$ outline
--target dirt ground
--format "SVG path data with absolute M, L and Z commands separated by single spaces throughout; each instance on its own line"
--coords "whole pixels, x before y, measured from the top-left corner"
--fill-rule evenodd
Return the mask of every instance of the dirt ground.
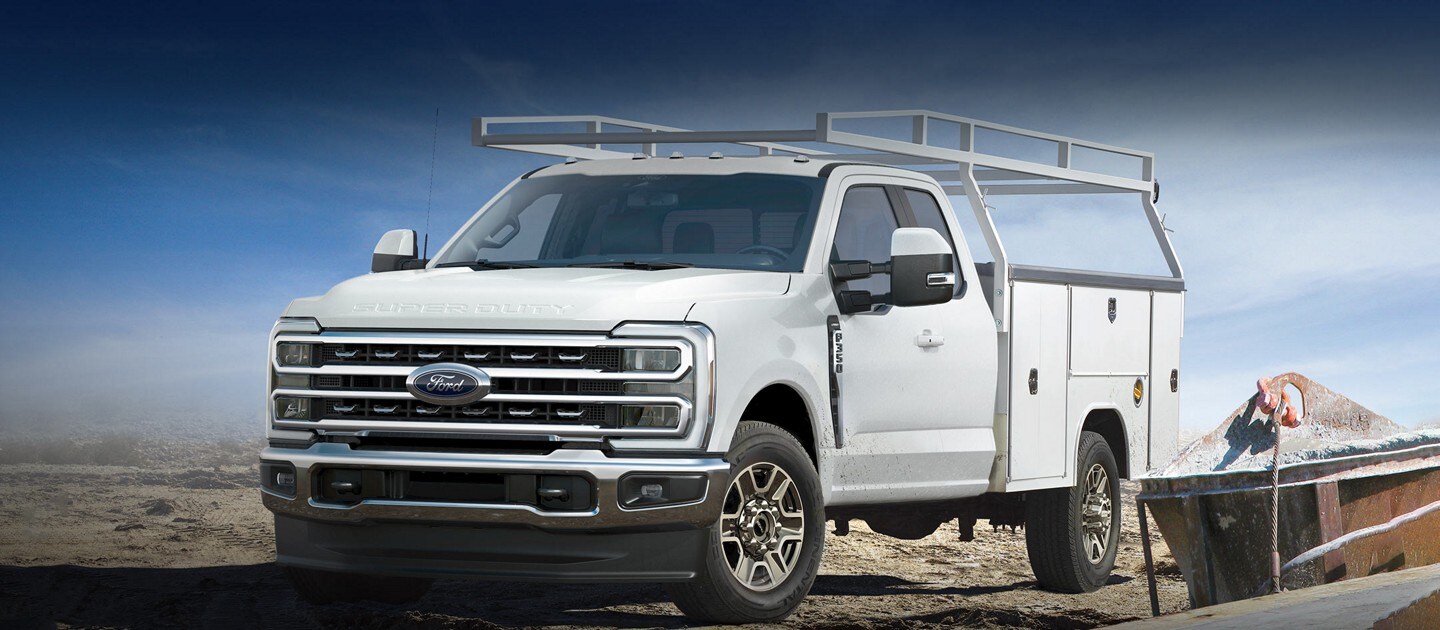
M 562 585 L 441 581 L 419 602 L 405 607 L 379 604 L 312 606 L 298 601 L 273 561 L 272 522 L 254 487 L 259 473 L 251 463 L 259 443 L 178 443 L 133 440 L 122 458 L 97 462 L 73 444 L 0 444 L 0 627 L 262 627 L 473 628 L 681 627 L 687 624 L 658 585 Z M 1127 484 L 1123 534 L 1112 584 L 1092 594 L 1065 595 L 1039 591 L 1030 575 L 1022 532 L 993 531 L 981 521 L 974 542 L 961 543 L 953 522 L 922 541 L 904 541 L 876 535 L 857 520 L 848 536 L 828 535 L 821 574 L 808 598 L 783 627 L 806 628 L 901 628 L 956 627 L 1091 628 L 1150 616 L 1140 541 L 1133 510 L 1134 484 Z M 1159 594 L 1163 613 L 1186 608 L 1186 590 L 1158 534 L 1152 531 L 1160 563 Z

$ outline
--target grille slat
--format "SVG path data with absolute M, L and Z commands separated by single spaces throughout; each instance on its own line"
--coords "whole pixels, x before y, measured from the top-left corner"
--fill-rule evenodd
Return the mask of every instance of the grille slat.
M 491 392 L 505 394 L 590 395 L 619 395 L 623 393 L 621 382 L 613 380 L 523 378 L 494 378 L 491 385 Z M 326 391 L 370 391 L 401 392 L 406 391 L 404 375 L 317 375 L 311 377 L 311 389 Z
M 544 424 L 549 423 L 582 424 L 614 428 L 619 414 L 619 404 L 590 404 L 555 402 L 479 402 L 465 406 L 449 407 L 429 404 L 416 400 L 345 397 L 322 399 L 322 417 L 336 419 L 391 421 L 517 423 L 522 424 Z
M 607 347 L 582 347 L 535 345 L 497 345 L 485 346 L 450 344 L 354 344 L 324 343 L 320 353 L 320 365 L 371 365 L 416 366 L 439 362 L 457 362 L 479 367 L 577 368 L 607 371 L 619 371 L 621 367 L 621 352 L 619 348 Z

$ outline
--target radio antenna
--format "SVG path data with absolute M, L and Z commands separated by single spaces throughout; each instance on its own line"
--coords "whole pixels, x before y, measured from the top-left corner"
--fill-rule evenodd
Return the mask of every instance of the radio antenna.
M 432 131 L 432 157 L 429 181 L 429 189 L 427 195 L 427 206 L 422 259 L 428 259 L 428 241 L 430 226 L 430 221 L 431 207 L 433 199 L 433 186 L 438 135 L 438 126 L 439 108 L 437 107 L 435 111 L 434 125 Z

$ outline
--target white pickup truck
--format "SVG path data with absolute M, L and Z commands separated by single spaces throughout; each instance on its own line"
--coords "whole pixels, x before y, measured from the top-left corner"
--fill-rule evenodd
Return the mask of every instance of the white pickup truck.
M 308 601 L 413 600 L 438 576 L 513 580 L 666 582 L 679 609 L 696 620 L 736 623 L 784 619 L 817 579 L 828 519 L 841 536 L 857 518 L 882 535 L 917 539 L 958 518 L 961 540 L 970 539 L 976 519 L 1023 527 L 1038 583 L 1068 593 L 1103 586 L 1114 563 L 1120 525 L 1119 481 L 1167 461 L 1175 452 L 1184 277 L 1154 205 L 1159 192 L 1148 153 L 926 111 L 821 113 L 813 130 L 699 132 L 600 117 L 476 118 L 474 144 L 567 158 L 519 177 L 476 213 L 430 260 L 420 259 L 414 231 L 393 230 L 380 241 L 370 273 L 290 304 L 271 334 L 261 489 L 264 505 L 275 513 L 277 560 Z M 1172 275 L 1117 274 L 1011 264 L 986 204 L 1006 194 L 1122 194 L 1139 201 Z M 1014 136 L 1053 144 L 1055 161 L 1033 162 L 977 149 L 976 137 Z M 1103 174 L 1071 165 L 1089 151 L 1133 161 L 1134 174 Z M 963 220 L 977 221 L 991 260 L 978 265 L 961 233 Z M 902 121 L 905 139 L 846 129 L 882 119 Z M 707 153 L 718 144 L 760 155 Z M 952 212 L 952 195 L 972 212 Z

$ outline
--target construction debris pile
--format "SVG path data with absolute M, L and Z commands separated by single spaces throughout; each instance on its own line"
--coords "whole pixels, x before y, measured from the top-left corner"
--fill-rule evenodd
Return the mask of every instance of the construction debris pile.
M 1300 375 L 1291 373 L 1279 376 L 1272 380 L 1304 386 L 1304 417 L 1295 428 L 1281 428 L 1280 465 L 1403 449 L 1440 442 L 1440 429 L 1409 431 L 1385 417 Z M 1229 415 L 1216 430 L 1183 448 L 1174 460 L 1150 476 L 1155 477 L 1177 477 L 1207 473 L 1270 469 L 1276 431 L 1253 397 Z

